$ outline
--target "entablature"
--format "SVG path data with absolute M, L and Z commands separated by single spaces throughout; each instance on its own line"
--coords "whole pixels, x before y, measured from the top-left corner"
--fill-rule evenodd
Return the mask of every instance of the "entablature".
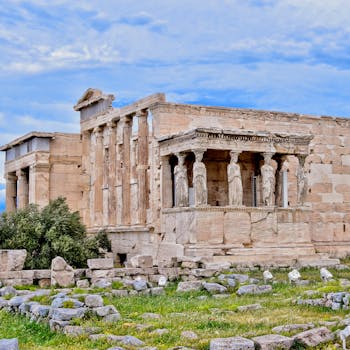
M 213 128 L 198 128 L 187 132 L 170 135 L 158 139 L 160 146 L 160 155 L 164 156 L 181 152 L 185 152 L 194 149 L 204 149 L 231 150 L 239 152 L 245 151 L 256 152 L 269 152 L 285 154 L 296 154 L 307 155 L 309 152 L 309 145 L 314 135 L 306 134 L 296 134 L 259 132 L 237 130 L 228 130 Z

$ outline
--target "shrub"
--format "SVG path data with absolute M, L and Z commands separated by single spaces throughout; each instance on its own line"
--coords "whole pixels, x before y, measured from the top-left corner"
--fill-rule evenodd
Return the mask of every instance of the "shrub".
M 33 269 L 41 269 L 50 268 L 51 261 L 54 257 L 59 256 L 63 257 L 68 263 L 74 267 L 85 267 L 87 258 L 94 258 L 98 257 L 100 248 L 107 249 L 111 247 L 106 234 L 103 232 L 96 236 L 91 238 L 87 238 L 85 228 L 81 222 L 79 212 L 70 212 L 69 208 L 64 198 L 60 197 L 52 202 L 41 210 L 36 205 L 31 205 L 25 208 L 12 213 L 3 213 L 0 218 L 0 249 L 26 249 L 28 253 L 24 268 Z

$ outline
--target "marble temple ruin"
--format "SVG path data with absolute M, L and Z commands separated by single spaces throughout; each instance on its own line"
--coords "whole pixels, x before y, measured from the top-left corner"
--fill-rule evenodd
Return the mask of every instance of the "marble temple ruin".
M 58 196 L 64 196 L 72 210 L 78 210 L 89 232 L 94 233 L 104 229 L 110 234 L 114 254 L 124 259 L 138 254 L 151 255 L 157 261 L 163 261 L 175 256 L 205 257 L 214 262 L 247 263 L 287 263 L 293 260 L 306 261 L 324 256 L 341 257 L 350 253 L 350 120 L 345 118 L 319 117 L 289 113 L 193 105 L 167 102 L 163 94 L 154 94 L 122 108 L 112 108 L 113 95 L 107 95 L 96 89 L 88 89 L 73 108 L 80 113 L 81 134 L 32 132 L 1 147 L 6 154 L 5 170 L 6 186 L 6 210 L 11 211 L 33 203 L 43 206 Z

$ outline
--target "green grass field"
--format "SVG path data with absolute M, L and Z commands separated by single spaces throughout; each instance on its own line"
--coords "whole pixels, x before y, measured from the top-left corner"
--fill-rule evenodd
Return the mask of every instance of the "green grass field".
M 342 278 L 350 278 L 350 272 L 331 270 L 336 280 L 327 284 L 321 282 L 318 269 L 305 269 L 301 271 L 303 279 L 308 279 L 312 282 L 306 286 L 292 286 L 287 283 L 287 272 L 273 272 L 277 282 L 273 286 L 273 292 L 268 294 L 256 296 L 237 296 L 233 290 L 229 298 L 219 299 L 214 298 L 206 292 L 186 293 L 180 294 L 175 292 L 176 284 L 168 286 L 166 296 L 138 296 L 118 298 L 105 298 L 105 304 L 114 304 L 122 317 L 121 321 L 108 325 L 96 319 L 82 320 L 76 320 L 76 325 L 98 326 L 103 329 L 103 333 L 119 335 L 132 335 L 144 341 L 147 346 L 154 346 L 161 350 L 181 345 L 203 350 L 209 348 L 210 339 L 218 337 L 242 336 L 248 338 L 271 333 L 271 329 L 276 326 L 295 323 L 314 323 L 316 327 L 326 321 L 334 321 L 344 318 L 350 311 L 343 310 L 333 311 L 324 307 L 312 307 L 297 305 L 293 302 L 297 297 L 306 298 L 305 290 L 315 290 L 320 296 L 325 292 L 350 290 L 345 287 L 341 287 L 338 280 Z M 113 346 L 104 341 L 92 342 L 85 336 L 74 338 L 50 331 L 48 326 L 44 324 L 31 323 L 27 319 L 0 311 L 0 338 L 6 338 L 19 337 L 20 350 L 31 349 L 106 349 Z M 260 303 L 263 308 L 253 311 L 237 312 L 237 306 Z M 196 340 L 181 338 L 182 331 L 193 331 L 200 337 Z M 160 315 L 160 319 L 142 319 L 142 313 L 156 313 Z M 168 333 L 160 335 L 152 331 L 164 328 L 169 329 Z M 335 344 L 328 344 L 318 349 L 336 349 Z M 250 273 L 251 277 L 261 277 L 261 272 Z M 335 330 L 338 326 L 333 326 L 330 330 Z M 132 347 L 122 346 L 127 350 Z M 142 329 L 141 324 L 148 326 Z M 206 298 L 197 298 L 201 296 L 206 296 Z

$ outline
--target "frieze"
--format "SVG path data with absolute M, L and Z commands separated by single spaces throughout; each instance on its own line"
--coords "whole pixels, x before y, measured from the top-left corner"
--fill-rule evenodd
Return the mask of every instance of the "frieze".
M 161 209 L 163 214 L 168 214 L 186 212 L 196 212 L 194 211 L 203 212 L 248 212 L 246 213 L 255 212 L 269 213 L 276 212 L 288 212 L 292 213 L 299 212 L 309 212 L 313 211 L 309 208 L 303 207 L 291 207 L 287 208 L 275 207 L 254 207 L 242 206 L 238 207 L 228 206 L 220 206 L 222 207 L 215 206 L 209 206 L 194 207 L 183 207 L 179 208 L 177 207 Z
M 190 140 L 198 139 L 199 142 L 208 140 L 209 142 L 214 141 L 214 142 L 218 141 L 242 143 L 276 144 L 297 145 L 308 146 L 313 137 L 312 135 L 290 135 L 268 134 L 258 134 L 251 132 L 243 132 L 237 133 L 230 131 L 211 129 L 196 129 L 186 133 L 165 137 L 159 140 L 159 144 L 169 146 L 174 144 L 183 143 Z

